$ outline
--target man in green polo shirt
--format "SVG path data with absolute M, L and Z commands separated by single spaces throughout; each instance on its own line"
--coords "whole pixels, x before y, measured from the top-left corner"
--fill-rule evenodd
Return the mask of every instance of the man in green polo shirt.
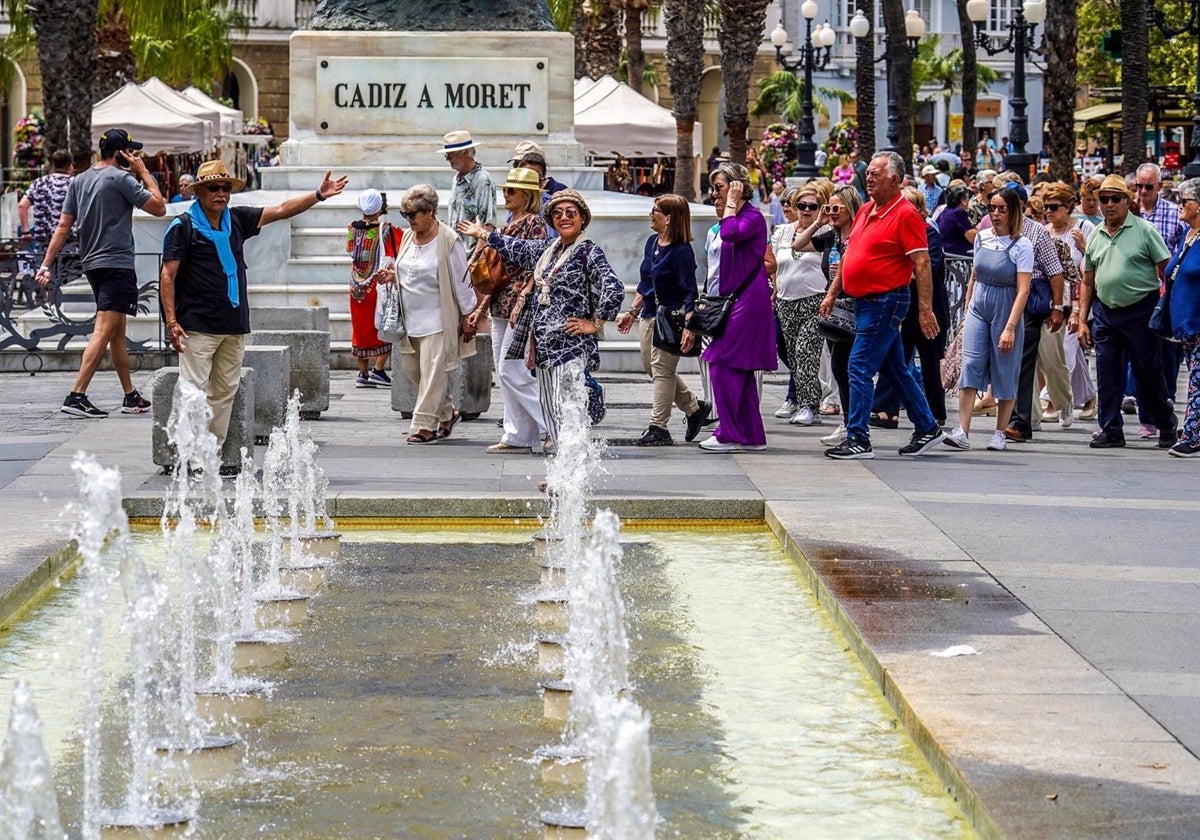
M 1162 237 L 1154 225 L 1129 212 L 1133 196 L 1121 175 L 1108 175 L 1097 190 L 1104 222 L 1091 233 L 1086 245 L 1080 307 L 1094 319 L 1091 327 L 1081 318 L 1077 332 L 1080 343 L 1086 348 L 1094 342 L 1096 353 L 1099 429 L 1089 445 L 1097 449 L 1125 447 L 1121 409 L 1127 368 L 1131 363 L 1139 388 L 1138 400 L 1159 430 L 1158 448 L 1171 448 L 1177 439 L 1177 423 L 1161 373 L 1161 346 L 1158 338 L 1147 324 L 1159 297 L 1162 273 L 1170 254 Z

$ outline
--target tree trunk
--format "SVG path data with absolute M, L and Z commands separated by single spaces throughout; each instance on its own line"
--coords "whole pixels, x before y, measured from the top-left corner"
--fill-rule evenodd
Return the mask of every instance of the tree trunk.
M 619 71 L 621 40 L 620 24 L 621 18 L 618 0 L 589 0 L 588 4 L 579 3 L 576 7 L 575 27 L 576 39 L 576 78 L 585 77 L 597 79 L 605 75 L 617 76 Z
M 862 12 L 872 24 L 871 32 L 865 37 L 856 41 L 855 88 L 857 104 L 857 145 L 861 160 L 869 160 L 876 150 L 876 82 L 875 75 L 874 4 L 873 0 L 856 0 L 856 10 Z
M 117 90 L 129 81 L 136 81 L 137 71 L 132 51 L 130 30 L 119 2 L 113 2 L 107 8 L 107 12 L 100 24 L 97 33 L 97 71 L 92 89 L 94 99 L 98 101 Z
M 1067 183 L 1074 183 L 1074 117 L 1077 64 L 1078 25 L 1077 25 L 1078 0 L 1052 0 L 1048 4 L 1048 14 L 1044 29 L 1046 63 L 1044 99 L 1048 115 L 1048 131 L 1044 145 L 1050 156 L 1050 174 Z
M 891 70 L 892 89 L 889 95 L 889 107 L 894 100 L 897 131 L 897 150 L 904 159 L 908 170 L 912 168 L 912 70 L 913 56 L 908 47 L 904 22 L 905 15 L 902 0 L 881 0 L 885 26 L 889 42 L 887 62 Z
M 91 134 L 92 84 L 96 74 L 96 44 L 97 0 L 41 0 L 37 4 L 29 6 L 29 11 L 37 37 L 39 64 L 43 81 L 43 105 L 46 122 L 45 149 L 68 148 L 74 158 L 89 155 L 92 147 Z
M 962 129 L 964 150 L 972 150 L 978 143 L 975 121 L 978 97 L 977 49 L 974 41 L 975 35 L 974 26 L 966 12 L 966 0 L 956 0 L 960 36 L 962 43 L 962 60 L 961 98 L 963 113 Z
M 725 119 L 730 142 L 730 156 L 732 161 L 743 164 L 746 158 L 747 136 L 749 125 L 749 85 L 758 48 L 761 43 L 765 25 L 765 15 L 768 0 L 719 0 L 720 15 L 718 39 L 722 56 L 722 78 L 725 90 Z
M 633 90 L 640 94 L 644 94 L 643 79 L 645 68 L 645 54 L 642 42 L 642 28 L 643 14 L 647 6 L 647 0 L 626 0 L 624 18 L 625 40 L 627 59 L 628 83 Z
M 1123 157 L 1122 172 L 1126 174 L 1133 173 L 1145 157 L 1145 130 L 1149 103 L 1148 29 L 1146 21 L 1146 5 L 1144 0 L 1121 0 L 1120 9 L 1123 60 L 1121 70 L 1122 106 L 1122 128 L 1120 134 L 1120 150 Z
M 677 130 L 676 161 L 672 191 L 690 201 L 695 199 L 694 129 L 697 113 L 704 62 L 704 35 L 703 0 L 665 0 L 664 21 L 667 37 L 665 53 L 669 88 L 672 93 Z

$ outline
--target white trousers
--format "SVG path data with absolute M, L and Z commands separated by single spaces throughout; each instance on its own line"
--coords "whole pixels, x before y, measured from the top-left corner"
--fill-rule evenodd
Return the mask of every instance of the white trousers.
M 514 332 L 507 319 L 491 317 L 491 329 L 493 356 L 504 407 L 502 443 L 512 446 L 531 447 L 538 445 L 547 430 L 539 397 L 538 378 L 527 368 L 524 359 L 509 360 L 505 358 L 511 346 Z

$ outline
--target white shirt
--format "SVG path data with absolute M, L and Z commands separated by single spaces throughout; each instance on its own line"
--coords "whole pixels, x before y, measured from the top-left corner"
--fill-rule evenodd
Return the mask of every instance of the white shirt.
M 821 267 L 822 255 L 818 252 L 797 252 L 792 249 L 791 244 L 795 236 L 795 223 L 789 223 L 778 227 L 772 235 L 772 246 L 776 259 L 776 298 L 784 300 L 795 300 L 826 292 L 826 279 Z
M 1008 252 L 1008 258 L 1016 266 L 1018 273 L 1032 272 L 1034 261 L 1033 245 L 1028 236 L 1023 235 Z M 976 250 L 982 250 L 1005 251 L 1013 241 L 1009 235 L 1000 236 L 996 234 L 994 229 L 988 229 L 980 232 L 976 239 L 975 246 Z
M 720 252 L 722 244 L 718 224 L 709 229 L 706 239 L 707 273 L 706 284 L 703 294 L 712 295 L 719 295 Z
M 425 245 L 412 244 L 396 265 L 397 279 L 401 286 L 406 330 L 411 337 L 423 337 L 443 332 L 446 326 L 442 324 L 438 282 L 437 237 Z M 450 253 L 449 268 L 453 289 L 462 314 L 468 314 L 476 304 L 474 292 L 466 275 L 466 255 L 461 243 L 456 242 Z

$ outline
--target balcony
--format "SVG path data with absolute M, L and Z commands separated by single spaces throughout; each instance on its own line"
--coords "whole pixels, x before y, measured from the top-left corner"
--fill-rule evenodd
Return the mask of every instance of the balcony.
M 654 2 L 643 14 L 642 25 L 642 37 L 650 39 L 666 39 L 667 35 L 663 18 L 663 4 Z M 719 15 L 715 10 L 705 11 L 704 39 L 714 41 L 718 38 L 719 22 Z
M 318 0 L 226 0 L 229 9 L 242 13 L 251 28 L 275 28 L 292 29 L 304 24 L 314 11 Z

